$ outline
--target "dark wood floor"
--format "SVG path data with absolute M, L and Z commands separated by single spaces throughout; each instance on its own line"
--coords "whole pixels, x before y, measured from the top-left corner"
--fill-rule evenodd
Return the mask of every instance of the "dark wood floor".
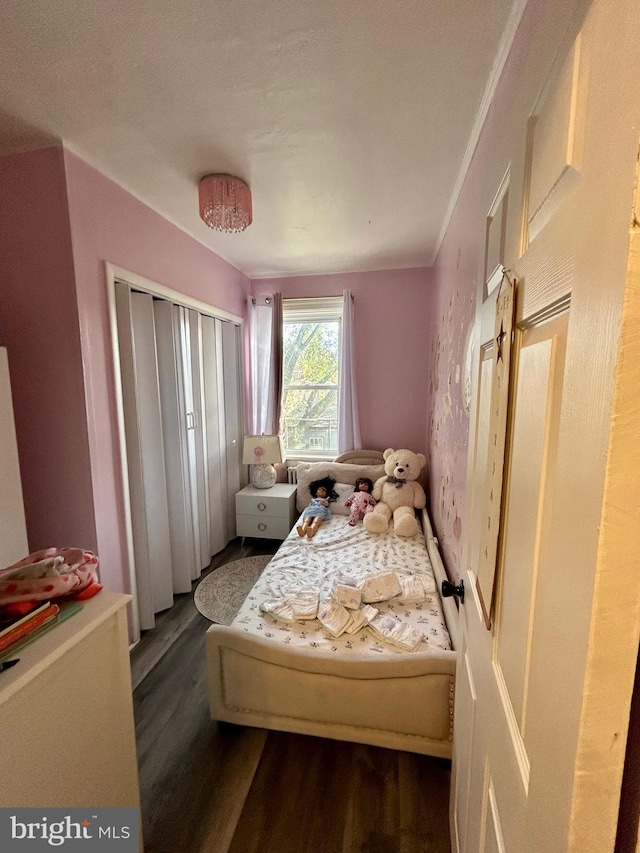
M 448 806 L 450 763 L 420 755 L 291 734 L 221 724 L 210 720 L 206 681 L 205 634 L 210 622 L 196 611 L 191 594 L 177 596 L 175 606 L 159 616 L 155 629 L 146 633 L 131 654 L 145 853 L 347 853 L 449 853 Z M 241 557 L 274 552 L 279 543 L 263 540 L 236 540 L 215 557 L 209 570 Z

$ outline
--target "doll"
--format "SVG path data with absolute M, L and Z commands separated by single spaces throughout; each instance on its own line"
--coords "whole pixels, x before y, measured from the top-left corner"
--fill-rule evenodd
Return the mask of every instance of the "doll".
M 296 527 L 299 536 L 313 537 L 324 520 L 332 518 L 329 506 L 330 502 L 337 500 L 338 496 L 334 489 L 336 481 L 329 477 L 311 482 L 309 488 L 312 498 L 310 503 L 304 511 L 302 524 Z
M 345 506 L 351 508 L 348 524 L 353 526 L 367 514 L 373 510 L 376 502 L 371 493 L 373 489 L 373 482 L 368 478 L 357 478 L 355 484 L 354 491 L 345 502 Z

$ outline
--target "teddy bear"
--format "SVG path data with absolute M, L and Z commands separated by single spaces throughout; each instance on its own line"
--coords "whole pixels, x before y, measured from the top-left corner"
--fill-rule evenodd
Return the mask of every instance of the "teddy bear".
M 412 537 L 420 530 L 414 510 L 426 508 L 426 497 L 423 487 L 416 481 L 426 463 L 426 456 L 406 449 L 395 450 L 391 448 L 384 451 L 385 469 L 386 475 L 378 479 L 374 485 L 373 496 L 378 502 L 373 510 L 364 517 L 364 526 L 371 533 L 379 534 L 387 531 L 389 520 L 393 517 L 395 533 L 403 537 Z

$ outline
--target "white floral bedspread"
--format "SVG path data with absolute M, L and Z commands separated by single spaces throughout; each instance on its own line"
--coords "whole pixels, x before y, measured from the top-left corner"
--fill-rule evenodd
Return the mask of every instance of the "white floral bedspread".
M 324 523 L 312 539 L 299 537 L 294 527 L 247 597 L 232 624 L 245 632 L 259 635 L 276 643 L 346 654 L 353 651 L 375 655 L 408 653 L 388 642 L 384 642 L 366 626 L 356 633 L 335 638 L 316 619 L 302 622 L 284 623 L 259 610 L 261 602 L 294 590 L 318 588 L 321 598 L 327 596 L 337 575 L 347 575 L 360 583 L 367 575 L 386 570 L 402 574 L 422 574 L 430 577 L 432 593 L 428 593 L 424 602 L 404 604 L 394 599 L 373 604 L 383 614 L 391 614 L 420 631 L 423 638 L 415 651 L 434 649 L 450 650 L 451 646 L 423 534 L 419 534 L 410 539 L 398 537 L 392 532 L 382 535 L 370 535 L 360 523 L 354 527 L 349 526 L 346 517 L 334 515 L 332 519 Z

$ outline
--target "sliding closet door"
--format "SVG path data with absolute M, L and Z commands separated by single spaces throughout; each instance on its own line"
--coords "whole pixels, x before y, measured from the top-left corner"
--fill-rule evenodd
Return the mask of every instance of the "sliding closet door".
M 178 397 L 180 410 L 185 422 L 185 448 L 187 464 L 185 485 L 189 499 L 190 524 L 195 556 L 195 565 L 192 579 L 197 578 L 202 568 L 199 521 L 197 457 L 196 446 L 193 382 L 191 372 L 191 332 L 186 308 L 174 305 L 173 310 L 178 346 L 176 356 L 178 364 Z
M 192 504 L 187 446 L 187 427 L 184 395 L 180 390 L 182 386 L 182 366 L 180 316 L 177 307 L 164 300 L 154 299 L 154 313 L 164 447 L 164 453 L 169 513 L 169 526 L 171 546 L 173 586 L 174 594 L 191 592 L 192 580 L 197 574 L 196 550 L 192 517 Z
M 207 438 L 204 426 L 204 388 L 202 358 L 202 342 L 201 325 L 202 317 L 196 310 L 184 309 L 184 320 L 188 338 L 184 346 L 185 373 L 189 378 L 189 397 L 187 401 L 187 412 L 189 436 L 188 444 L 193 457 L 190 467 L 193 476 L 194 510 L 197 514 L 197 547 L 199 555 L 198 577 L 201 570 L 209 565 L 212 553 L 210 542 L 209 504 L 207 458 Z
M 242 385 L 241 364 L 241 340 L 240 327 L 225 321 L 222 325 L 222 356 L 224 391 L 225 437 L 227 484 L 226 504 L 230 538 L 236 537 L 235 506 L 235 494 L 240 490 L 241 460 L 241 431 L 244 423 L 241 391 Z
M 201 330 L 202 335 L 203 420 L 206 437 L 207 459 L 206 465 L 208 480 L 210 539 L 212 555 L 223 549 L 232 537 L 230 533 L 227 508 L 228 482 L 226 460 L 226 437 L 224 410 L 224 390 L 220 367 L 222 363 L 222 322 L 209 316 L 202 316 Z
M 132 526 L 136 576 L 136 594 L 141 630 L 154 627 L 154 613 L 170 607 L 173 602 L 169 518 L 155 342 L 153 300 L 149 294 L 131 292 L 127 285 L 117 284 L 116 289 L 119 346 L 120 352 Z
M 129 283 L 116 282 L 116 312 L 119 344 L 132 533 L 140 626 L 143 630 L 154 626 L 154 613 L 172 606 L 173 594 L 191 592 L 193 582 L 235 535 L 235 495 L 241 485 L 241 442 L 243 417 L 241 327 L 163 298 L 133 289 Z

